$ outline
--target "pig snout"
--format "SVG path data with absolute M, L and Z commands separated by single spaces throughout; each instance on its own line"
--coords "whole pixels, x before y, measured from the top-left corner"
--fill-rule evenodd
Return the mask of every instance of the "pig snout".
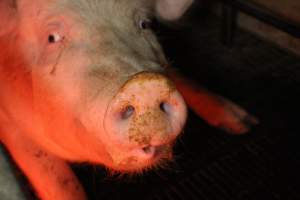
M 182 97 L 176 89 L 172 82 L 162 75 L 157 73 L 142 72 L 135 75 L 124 84 L 109 105 L 106 115 L 104 124 L 108 137 L 117 145 L 126 148 L 135 159 L 148 160 L 159 156 L 161 152 L 163 152 L 170 148 L 171 145 L 175 139 L 180 133 L 185 123 L 186 117 L 186 106 Z

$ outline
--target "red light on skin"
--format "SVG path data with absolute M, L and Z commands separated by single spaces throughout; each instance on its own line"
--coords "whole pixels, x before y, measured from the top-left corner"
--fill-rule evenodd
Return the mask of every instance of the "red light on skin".
M 39 128 L 38 124 L 32 123 L 27 124 L 28 121 L 32 121 L 32 92 L 31 77 L 29 72 L 26 68 L 26 63 L 24 58 L 20 52 L 14 37 L 10 35 L 8 40 L 5 36 L 0 38 L 0 113 L 1 131 L 0 140 L 9 150 L 12 156 L 20 168 L 24 171 L 36 190 L 41 199 L 49 200 L 58 199 L 76 199 L 81 200 L 86 199 L 85 193 L 71 170 L 65 161 L 44 151 L 37 145 L 26 135 L 28 131 L 37 132 Z M 45 138 L 40 137 L 39 139 L 45 142 Z M 22 125 L 26 126 L 26 129 L 23 129 Z M 39 194 L 45 194 L 42 196 Z

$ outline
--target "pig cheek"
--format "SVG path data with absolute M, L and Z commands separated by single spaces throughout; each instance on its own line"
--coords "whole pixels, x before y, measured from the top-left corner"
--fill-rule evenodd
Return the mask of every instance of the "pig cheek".
M 55 45 L 50 48 L 56 48 L 55 52 L 49 50 L 49 48 L 44 49 L 41 55 L 38 63 L 33 66 L 32 71 L 32 75 L 34 91 L 38 99 L 40 97 L 42 101 L 45 98 L 55 98 L 60 99 L 62 105 L 72 107 L 72 109 L 76 108 L 76 110 L 82 109 L 83 103 L 84 91 L 86 90 L 84 80 L 83 74 L 85 73 L 85 69 L 88 68 L 89 62 L 84 53 L 84 52 L 77 49 L 61 49 L 60 45 Z
M 60 134 L 68 133 L 68 129 L 72 130 L 73 124 L 72 126 L 73 121 L 79 114 L 80 109 L 82 109 L 83 105 L 81 94 L 81 82 L 79 74 L 81 71 L 74 66 L 75 71 L 68 70 L 64 71 L 64 69 L 70 69 L 69 65 L 72 65 L 72 63 L 61 63 L 57 66 L 58 68 L 57 73 L 53 75 L 48 73 L 52 63 L 51 64 L 45 65 L 40 65 L 34 66 L 32 71 L 33 89 L 33 93 L 35 113 L 42 121 L 45 131 L 46 137 L 49 137 L 53 139 L 58 143 L 62 144 L 64 140 L 57 136 L 59 138 L 52 138 L 55 137 L 55 133 L 51 133 L 48 131 L 56 128 L 55 132 L 64 132 Z M 66 134 L 65 138 L 66 137 L 72 134 Z M 79 72 L 76 75 L 76 69 Z
M 105 95 L 106 93 L 99 95 L 96 98 L 94 92 L 89 86 L 83 91 L 83 105 L 79 112 L 78 116 L 80 121 L 89 133 L 93 135 L 95 139 L 103 144 L 104 151 L 108 154 L 110 161 L 103 164 L 109 167 L 113 167 L 122 160 L 123 160 L 126 153 L 126 148 L 119 151 L 118 144 L 115 143 L 108 138 L 103 125 L 103 122 L 105 118 L 106 109 L 109 101 L 110 101 L 109 95 Z M 113 157 L 116 157 L 117 162 L 113 161 Z M 92 93 L 92 98 L 91 96 Z
M 73 81 L 68 82 L 61 79 L 57 79 L 47 76 L 44 74 L 40 72 L 33 72 L 33 88 L 34 104 L 37 106 L 46 106 L 47 102 L 53 102 L 51 103 L 53 106 L 57 105 L 57 107 L 70 109 L 75 107 L 78 103 L 79 95 L 79 91 L 75 84 L 72 84 Z M 68 77 L 65 78 L 68 79 Z

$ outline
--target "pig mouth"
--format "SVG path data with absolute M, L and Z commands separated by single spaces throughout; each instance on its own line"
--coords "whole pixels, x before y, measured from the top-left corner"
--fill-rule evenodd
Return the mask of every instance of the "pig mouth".
M 124 159 L 118 164 L 109 168 L 110 172 L 113 174 L 117 173 L 122 174 L 128 174 L 132 175 L 137 174 L 142 174 L 148 171 L 162 168 L 166 168 L 166 167 L 172 160 L 172 153 L 173 145 L 162 145 L 160 146 L 156 146 L 155 149 L 155 155 L 152 157 L 146 160 L 141 160 L 134 156 L 130 156 Z M 142 149 L 145 151 L 152 151 L 150 146 L 146 146 Z

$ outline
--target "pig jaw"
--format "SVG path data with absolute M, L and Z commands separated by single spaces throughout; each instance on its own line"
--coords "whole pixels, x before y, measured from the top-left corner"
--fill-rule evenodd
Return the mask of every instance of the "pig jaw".
M 112 169 L 120 171 L 138 171 L 156 166 L 163 160 L 170 160 L 172 157 L 172 147 L 176 137 L 180 134 L 186 119 L 186 107 L 183 99 L 171 82 L 161 74 L 146 72 L 142 72 L 135 75 L 124 84 L 110 103 L 104 119 L 105 138 L 109 141 L 106 148 L 112 159 L 113 163 Z

